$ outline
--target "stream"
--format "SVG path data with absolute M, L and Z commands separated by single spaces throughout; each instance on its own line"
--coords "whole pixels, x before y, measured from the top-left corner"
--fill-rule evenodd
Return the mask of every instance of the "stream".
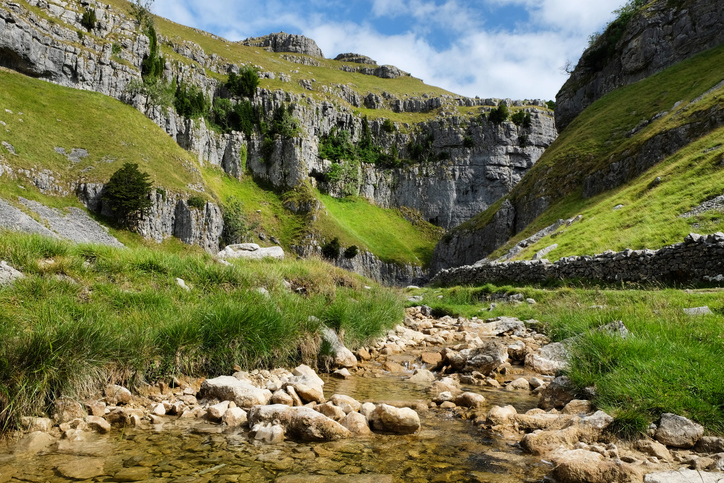
M 0 482 L 59 482 L 82 481 L 93 482 L 138 481 L 161 483 L 249 482 L 312 483 L 337 482 L 361 483 L 412 482 L 467 482 L 524 483 L 542 482 L 550 467 L 507 442 L 478 428 L 470 421 L 457 417 L 450 410 L 432 409 L 420 414 L 422 426 L 418 432 L 408 436 L 376 434 L 371 436 L 326 443 L 297 443 L 289 441 L 274 445 L 260 444 L 249 439 L 248 429 L 225 430 L 223 426 L 198 421 L 178 420 L 150 430 L 115 430 L 107 435 L 91 433 L 79 441 L 61 440 L 50 452 L 29 456 L 11 454 L 12 446 L 0 448 Z M 353 377 L 347 381 L 325 377 L 324 395 L 346 394 L 360 401 L 388 402 L 430 400 L 423 387 L 404 380 L 409 374 L 386 374 L 376 377 Z M 486 406 L 511 404 L 520 412 L 536 407 L 537 396 L 491 388 L 471 387 L 473 391 L 483 394 L 487 400 Z M 89 467 L 92 478 L 81 479 L 83 467 Z M 75 470 L 77 478 L 68 478 L 69 468 Z

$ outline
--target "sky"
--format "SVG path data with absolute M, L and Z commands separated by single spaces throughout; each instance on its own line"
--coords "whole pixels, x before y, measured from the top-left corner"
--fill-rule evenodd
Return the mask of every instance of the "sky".
M 303 35 L 315 40 L 327 58 L 334 58 L 340 53 L 352 52 L 369 56 L 381 64 L 394 65 L 431 85 L 441 87 L 455 93 L 471 97 L 552 100 L 566 79 L 565 66 L 569 63 L 575 64 L 588 43 L 588 36 L 603 29 L 614 17 L 613 11 L 623 5 L 624 0 L 154 0 L 152 12 L 176 22 L 201 29 L 234 41 L 281 31 Z

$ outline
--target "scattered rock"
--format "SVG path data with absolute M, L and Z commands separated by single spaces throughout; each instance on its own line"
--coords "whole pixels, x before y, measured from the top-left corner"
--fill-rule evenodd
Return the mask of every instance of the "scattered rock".
M 688 308 L 684 308 L 683 310 L 685 314 L 694 316 L 703 315 L 712 315 L 713 313 L 708 306 L 704 306 L 702 307 Z
M 657 458 L 661 460 L 667 461 L 671 461 L 671 455 L 666 446 L 656 441 L 646 440 L 638 440 L 635 445 L 636 449 L 644 453 Z
M 510 382 L 506 387 L 507 390 L 523 390 L 527 391 L 530 390 L 530 385 L 528 381 L 524 378 L 519 378 Z
M 567 368 L 569 356 L 569 353 L 565 344 L 561 342 L 557 342 L 542 347 L 536 351 L 528 354 L 525 358 L 525 368 L 532 371 L 542 374 L 547 374 L 552 375 L 563 369 Z
M 201 398 L 216 399 L 223 401 L 233 401 L 239 408 L 251 408 L 252 406 L 268 404 L 271 399 L 272 395 L 271 391 L 264 389 L 260 389 L 247 382 L 243 381 L 231 376 L 222 376 L 212 379 L 208 379 L 203 382 L 199 393 Z
M 617 463 L 605 460 L 601 454 L 581 449 L 564 452 L 554 459 L 555 466 L 554 475 L 560 483 L 636 483 L 641 481 L 641 473 L 633 466 L 623 462 Z
M 644 478 L 644 483 L 721 483 L 722 479 L 722 473 L 701 472 L 703 471 L 685 469 L 683 468 L 677 471 L 661 472 L 647 474 Z
M 242 259 L 259 260 L 268 257 L 278 259 L 284 259 L 284 252 L 282 248 L 278 246 L 263 248 L 256 244 L 252 243 L 240 244 L 228 245 L 225 249 L 218 253 L 218 257 L 223 260 L 238 259 Z
M 354 435 L 359 436 L 363 436 L 371 434 L 371 430 L 367 418 L 358 412 L 349 412 L 340 422 L 340 424 L 349 430 Z
M 380 431 L 401 434 L 411 434 L 417 431 L 420 427 L 420 420 L 418 415 L 414 410 L 407 408 L 398 408 L 385 404 L 378 404 L 368 419 L 373 429 Z
M 232 428 L 241 426 L 247 423 L 247 412 L 239 407 L 230 408 L 226 410 L 222 418 L 222 422 L 228 426 Z
M 9 265 L 4 261 L 0 261 L 0 287 L 10 285 L 14 283 L 17 280 L 24 278 L 23 274 Z
M 545 410 L 556 409 L 561 409 L 574 399 L 572 383 L 568 377 L 564 376 L 561 376 L 554 379 L 540 394 L 539 407 Z
M 178 286 L 184 290 L 189 291 L 191 290 L 186 284 L 184 280 L 180 278 L 176 278 L 176 282 Z
M 105 389 L 104 393 L 107 403 L 113 405 L 123 404 L 127 404 L 131 402 L 132 396 L 131 392 L 127 388 L 117 385 L 108 385 Z
M 87 416 L 85 420 L 86 423 L 90 429 L 99 433 L 105 434 L 111 432 L 111 427 L 110 423 L 103 418 L 98 416 Z
M 325 341 L 330 344 L 332 353 L 334 354 L 334 364 L 339 367 L 350 368 L 356 367 L 357 363 L 357 359 L 351 351 L 345 347 L 343 343 L 339 339 L 338 335 L 330 328 L 326 326 L 322 328 L 322 336 Z
M 464 392 L 456 397 L 453 401 L 458 406 L 470 408 L 478 408 L 484 405 L 485 401 L 485 397 L 479 394 L 474 393 L 470 392 Z
M 104 475 L 104 468 L 105 460 L 100 458 L 79 457 L 63 463 L 56 468 L 61 475 L 66 478 L 78 480 L 84 480 L 97 477 Z
M 693 448 L 702 437 L 705 429 L 700 425 L 684 417 L 668 413 L 663 413 L 654 438 L 661 443 L 670 446 L 682 448 Z
M 418 369 L 407 379 L 411 382 L 423 384 L 427 384 L 435 381 L 436 377 L 432 372 L 425 369 Z
M 250 425 L 254 426 L 259 423 L 270 423 L 277 421 L 282 426 L 289 437 L 304 441 L 332 441 L 351 437 L 350 431 L 339 423 L 308 407 L 290 407 L 283 405 L 270 405 L 268 406 L 256 406 L 251 409 L 248 416 Z

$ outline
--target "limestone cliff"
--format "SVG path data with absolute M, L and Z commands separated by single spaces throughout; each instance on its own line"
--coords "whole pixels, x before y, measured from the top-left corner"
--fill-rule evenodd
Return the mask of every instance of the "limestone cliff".
M 716 68 L 724 57 L 724 35 L 712 25 L 721 23 L 722 10 L 713 1 L 694 0 L 685 2 L 653 1 L 631 17 L 614 51 L 600 55 L 605 62 L 594 69 L 590 63 L 596 48 L 606 45 L 611 28 L 586 53 L 568 82 L 561 91 L 556 109 L 556 121 L 559 128 L 576 118 L 570 128 L 562 130 L 556 142 L 500 203 L 450 231 L 436 246 L 430 272 L 474 263 L 486 257 L 526 229 L 531 233 L 559 218 L 577 216 L 576 207 L 589 206 L 597 201 L 584 201 L 633 181 L 653 167 L 724 125 L 724 110 L 720 101 L 724 88 L 724 83 Z M 600 97 L 599 101 L 589 109 L 584 108 Z M 619 89 L 608 97 L 604 94 L 614 89 Z M 698 51 L 716 45 L 703 53 Z
M 615 89 L 646 78 L 698 53 L 724 42 L 724 8 L 719 0 L 656 0 L 642 8 L 626 21 L 616 21 L 584 52 L 571 76 L 559 92 L 556 99 L 556 123 L 559 131 L 564 130 L 576 116 L 595 101 Z
M 244 45 L 265 48 L 272 52 L 283 52 L 298 53 L 320 58 L 324 57 L 323 53 L 314 40 L 308 38 L 300 35 L 288 34 L 284 32 L 270 34 L 266 36 L 254 38 L 249 38 L 240 42 Z
M 360 92 L 351 84 L 319 83 L 313 78 L 301 78 L 293 85 L 288 71 L 280 72 L 249 64 L 258 71 L 261 78 L 290 84 L 288 89 L 259 88 L 250 100 L 261 121 L 271 123 L 275 111 L 284 106 L 300 123 L 295 136 L 275 135 L 270 144 L 258 126 L 246 134 L 239 132 L 221 133 L 202 118 L 188 119 L 178 114 L 173 107 L 163 107 L 142 88 L 141 64 L 150 52 L 150 40 L 124 12 L 92 0 L 81 5 L 51 0 L 0 1 L 0 65 L 65 86 L 100 92 L 130 104 L 149 117 L 182 147 L 196 155 L 200 165 L 217 167 L 235 178 L 250 176 L 283 191 L 308 182 L 334 195 L 358 194 L 385 208 L 408 207 L 420 213 L 425 219 L 445 228 L 458 225 L 506 194 L 536 162 L 557 135 L 551 114 L 544 102 L 469 98 L 445 94 L 400 95 L 384 91 Z M 192 85 L 198 87 L 208 100 L 232 98 L 222 78 L 232 72 L 238 73 L 245 64 L 222 57 L 222 52 L 208 52 L 190 40 L 165 35 L 161 27 L 157 39 L 167 54 L 161 80 L 167 85 Z M 369 122 L 373 143 L 386 153 L 395 152 L 405 161 L 392 168 L 360 163 L 344 182 L 330 183 L 327 176 L 334 163 L 319 157 L 319 145 L 334 129 L 348 131 L 353 142 L 359 141 L 364 121 L 357 108 L 373 109 L 382 116 Z M 148 221 L 141 229 L 154 240 L 173 233 L 213 251 L 218 242 L 218 207 L 214 206 L 203 215 L 184 211 L 178 200 L 155 203 L 161 222 Z M 273 65 L 285 62 L 315 66 L 327 61 L 312 39 L 283 33 L 247 40 L 247 44 L 284 53 Z M 345 55 L 329 68 L 372 75 L 385 79 L 409 75 L 392 66 L 378 66 L 371 60 L 358 55 Z M 483 114 L 502 103 L 530 114 L 530 125 L 525 127 L 506 122 L 496 125 L 486 120 Z M 421 122 L 384 124 L 386 114 L 423 113 Z M 99 23 L 86 33 L 80 22 L 85 8 L 95 8 Z M 423 158 L 412 161 L 411 146 L 426 144 Z M 181 218 L 190 222 L 181 229 L 172 227 Z M 197 33 L 223 42 L 210 34 Z

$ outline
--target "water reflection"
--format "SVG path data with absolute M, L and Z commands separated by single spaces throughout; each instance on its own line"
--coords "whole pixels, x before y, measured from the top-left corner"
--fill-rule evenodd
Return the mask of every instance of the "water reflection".
M 119 431 L 107 436 L 91 435 L 87 440 L 74 442 L 65 440 L 51 453 L 27 458 L 0 454 L 0 482 L 143 481 L 158 483 L 252 482 L 311 483 L 336 482 L 374 483 L 397 482 L 465 482 L 526 483 L 542 481 L 547 468 L 536 459 L 524 454 L 517 448 L 477 429 L 471 422 L 453 417 L 451 411 L 433 410 L 421 414 L 422 428 L 416 435 L 403 436 L 378 434 L 365 438 L 318 444 L 301 444 L 288 441 L 273 447 L 250 442 L 245 431 L 224 432 L 223 427 L 202 423 L 170 423 L 153 431 Z M 347 394 L 361 401 L 387 402 L 429 400 L 422 386 L 409 383 L 398 375 L 379 378 L 326 379 L 325 395 Z M 472 388 L 486 397 L 491 404 L 513 404 L 520 412 L 535 407 L 536 399 L 504 391 Z

